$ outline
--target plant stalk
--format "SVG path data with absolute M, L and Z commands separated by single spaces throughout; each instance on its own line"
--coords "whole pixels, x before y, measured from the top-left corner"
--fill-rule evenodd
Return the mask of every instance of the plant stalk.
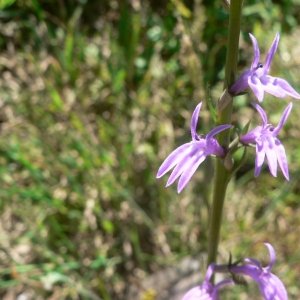
M 216 261 L 219 241 L 223 209 L 227 186 L 229 182 L 230 172 L 225 168 L 220 159 L 218 159 L 216 163 L 215 175 L 213 191 L 213 200 L 210 215 L 210 220 L 208 242 L 208 265 Z M 239 40 L 241 21 L 243 0 L 231 0 L 230 3 L 229 29 L 226 60 L 224 89 L 233 84 L 236 76 L 238 56 Z M 227 124 L 231 124 L 233 102 L 231 100 L 228 105 L 221 110 L 217 111 L 219 124 L 217 125 Z M 227 149 L 230 141 L 229 130 L 227 130 L 220 133 L 218 139 L 220 145 Z

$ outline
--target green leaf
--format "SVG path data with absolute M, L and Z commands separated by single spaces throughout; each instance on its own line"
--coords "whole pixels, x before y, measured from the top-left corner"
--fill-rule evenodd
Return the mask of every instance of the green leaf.
M 231 177 L 238 171 L 245 161 L 246 160 L 247 152 L 247 147 L 245 146 L 243 147 L 244 149 L 241 159 L 235 163 L 235 164 L 230 174 L 231 176 Z
M 55 110 L 59 110 L 59 111 L 63 110 L 63 101 L 56 89 L 52 87 L 50 87 L 49 90 Z
M 186 18 L 190 18 L 192 16 L 192 12 L 186 7 L 184 3 L 179 0 L 172 0 L 173 3 L 176 8 L 180 14 L 181 15 Z
M 0 9 L 2 10 L 12 5 L 16 0 L 0 0 Z
M 249 127 L 251 120 L 249 120 L 243 129 L 242 128 L 241 135 L 244 135 L 248 132 L 249 128 Z
M 102 226 L 106 232 L 111 233 L 114 231 L 114 226 L 112 222 L 108 220 L 103 220 L 102 222 Z

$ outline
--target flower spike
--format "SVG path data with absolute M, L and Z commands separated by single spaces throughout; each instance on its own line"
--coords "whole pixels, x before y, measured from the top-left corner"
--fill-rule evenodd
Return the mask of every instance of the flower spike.
M 291 111 L 293 103 L 291 103 L 287 106 L 277 127 L 275 127 L 268 123 L 267 116 L 263 109 L 259 105 L 255 103 L 251 103 L 256 109 L 259 113 L 263 121 L 263 125 L 255 128 L 240 138 L 241 143 L 246 144 L 256 144 L 255 177 L 258 177 L 266 155 L 270 171 L 273 176 L 277 178 L 277 161 L 286 179 L 289 180 L 288 164 L 284 147 L 281 142 L 276 138 L 287 119 Z
M 222 148 L 214 137 L 218 133 L 233 126 L 229 124 L 218 126 L 208 133 L 207 136 L 203 135 L 198 135 L 196 132 L 197 123 L 199 114 L 202 104 L 202 102 L 197 105 L 194 111 L 191 120 L 191 131 L 192 141 L 182 145 L 173 151 L 166 159 L 160 167 L 157 174 L 157 178 L 160 178 L 173 168 L 174 168 L 169 178 L 166 186 L 172 185 L 180 176 L 178 184 L 178 194 L 182 191 L 190 180 L 200 164 L 210 155 L 215 155 L 219 157 L 223 157 L 226 154 L 224 149 Z
M 280 98 L 285 98 L 286 96 L 290 96 L 296 99 L 300 99 L 300 94 L 296 92 L 286 80 L 277 77 L 273 77 L 268 75 L 273 57 L 277 49 L 280 37 L 278 31 L 270 48 L 266 58 L 265 64 L 260 63 L 260 53 L 258 45 L 256 38 L 251 34 L 249 34 L 252 41 L 253 46 L 254 50 L 254 56 L 252 64 L 250 69 L 246 70 L 241 76 L 230 88 L 230 93 L 233 95 L 237 95 L 245 89 L 249 87 L 252 89 L 255 95 L 259 102 L 262 102 L 264 97 L 264 91 Z

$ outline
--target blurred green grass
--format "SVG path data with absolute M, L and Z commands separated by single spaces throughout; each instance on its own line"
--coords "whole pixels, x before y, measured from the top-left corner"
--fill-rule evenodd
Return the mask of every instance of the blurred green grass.
M 206 161 L 183 193 L 177 196 L 175 185 L 165 189 L 166 178 L 157 181 L 155 177 L 159 165 L 176 146 L 189 140 L 189 125 L 191 113 L 198 102 L 205 100 L 207 83 L 210 87 L 214 104 L 221 93 L 222 86 L 228 16 L 217 1 L 90 1 L 32 1 L 2 1 L 0 15 L 0 66 L 2 77 L 0 84 L 0 176 L 1 180 L 0 253 L 0 296 L 28 294 L 32 299 L 123 299 L 129 284 L 168 265 L 174 265 L 180 258 L 206 249 L 210 185 L 213 174 L 213 160 Z M 258 179 L 253 179 L 254 151 L 250 151 L 245 166 L 239 171 L 231 185 L 226 202 L 220 254 L 221 259 L 227 261 L 229 251 L 236 257 L 260 255 L 266 258 L 262 243 L 269 242 L 274 245 L 278 257 L 275 271 L 288 287 L 290 299 L 299 299 L 298 275 L 300 271 L 299 236 L 299 176 L 300 154 L 298 116 L 300 112 L 299 104 L 295 103 L 291 117 L 281 133 L 280 137 L 287 151 L 291 175 L 291 182 L 284 182 L 281 174 L 276 178 L 271 177 L 266 166 Z M 251 32 L 258 38 L 262 54 L 267 51 L 278 29 L 283 35 L 272 66 L 272 74 L 288 79 L 296 89 L 300 90 L 299 1 L 253 1 L 245 2 L 240 58 L 241 73 L 252 60 L 252 48 L 247 33 Z M 241 123 L 246 123 L 251 115 L 249 99 L 253 99 L 252 94 L 238 98 L 234 118 Z M 263 106 L 273 113 L 271 121 L 277 123 L 288 100 L 281 100 L 268 95 Z M 208 111 L 204 109 L 200 123 L 200 130 L 207 133 L 213 125 Z M 232 296 L 230 288 L 225 299 L 242 299 L 240 295 Z M 261 122 L 254 115 L 252 124 Z

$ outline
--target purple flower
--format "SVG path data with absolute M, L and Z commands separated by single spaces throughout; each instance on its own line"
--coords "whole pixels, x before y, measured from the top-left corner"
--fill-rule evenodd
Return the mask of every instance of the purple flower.
M 212 137 L 218 133 L 231 127 L 233 125 L 220 125 L 208 133 L 207 136 L 203 135 L 197 135 L 196 129 L 199 113 L 203 102 L 200 102 L 193 112 L 191 123 L 191 128 L 192 142 L 181 145 L 168 156 L 159 169 L 157 174 L 157 178 L 161 177 L 174 167 L 175 167 L 168 181 L 166 186 L 171 185 L 179 176 L 178 188 L 177 190 L 179 194 L 187 184 L 198 167 L 205 159 L 209 155 L 214 155 L 221 157 L 225 155 L 225 150 L 220 146 L 215 138 Z
M 215 266 L 213 262 L 208 268 L 206 273 L 206 277 L 204 283 L 200 286 L 195 287 L 190 290 L 183 296 L 182 300 L 220 300 L 219 295 L 218 289 L 223 285 L 227 284 L 231 284 L 235 283 L 231 280 L 225 280 L 221 282 L 214 286 L 211 284 L 210 279 L 213 273 Z
M 254 48 L 254 58 L 250 69 L 246 70 L 238 80 L 231 86 L 230 91 L 231 95 L 237 95 L 245 89 L 249 87 L 252 89 L 255 95 L 259 102 L 263 102 L 264 93 L 265 91 L 275 96 L 280 98 L 284 98 L 289 95 L 290 96 L 297 99 L 300 99 L 300 94 L 297 93 L 286 80 L 277 77 L 273 77 L 268 75 L 271 63 L 274 55 L 278 46 L 280 35 L 277 33 L 274 40 L 272 45 L 267 55 L 265 64 L 260 63 L 260 53 L 257 41 L 255 37 L 251 34 L 249 34 Z
M 248 275 L 249 276 L 258 283 L 261 292 L 264 299 L 269 300 L 287 300 L 288 298 L 286 290 L 281 280 L 276 276 L 270 272 L 274 264 L 275 260 L 275 252 L 273 247 L 270 244 L 266 243 L 265 244 L 268 248 L 270 255 L 270 265 L 264 268 L 261 266 L 260 262 L 252 258 L 245 259 L 245 261 L 251 263 L 240 266 L 231 266 L 230 270 L 232 273 Z
M 279 132 L 285 123 L 291 111 L 292 107 L 292 102 L 287 106 L 277 127 L 275 127 L 270 124 L 268 124 L 268 120 L 266 114 L 262 108 L 257 104 L 251 103 L 257 110 L 262 118 L 264 124 L 255 128 L 240 138 L 240 141 L 244 144 L 250 144 L 248 143 L 256 144 L 255 178 L 259 175 L 265 156 L 267 157 L 267 160 L 271 174 L 275 177 L 277 176 L 277 161 L 286 179 L 289 180 L 288 164 L 284 147 L 281 143 L 277 138 Z

